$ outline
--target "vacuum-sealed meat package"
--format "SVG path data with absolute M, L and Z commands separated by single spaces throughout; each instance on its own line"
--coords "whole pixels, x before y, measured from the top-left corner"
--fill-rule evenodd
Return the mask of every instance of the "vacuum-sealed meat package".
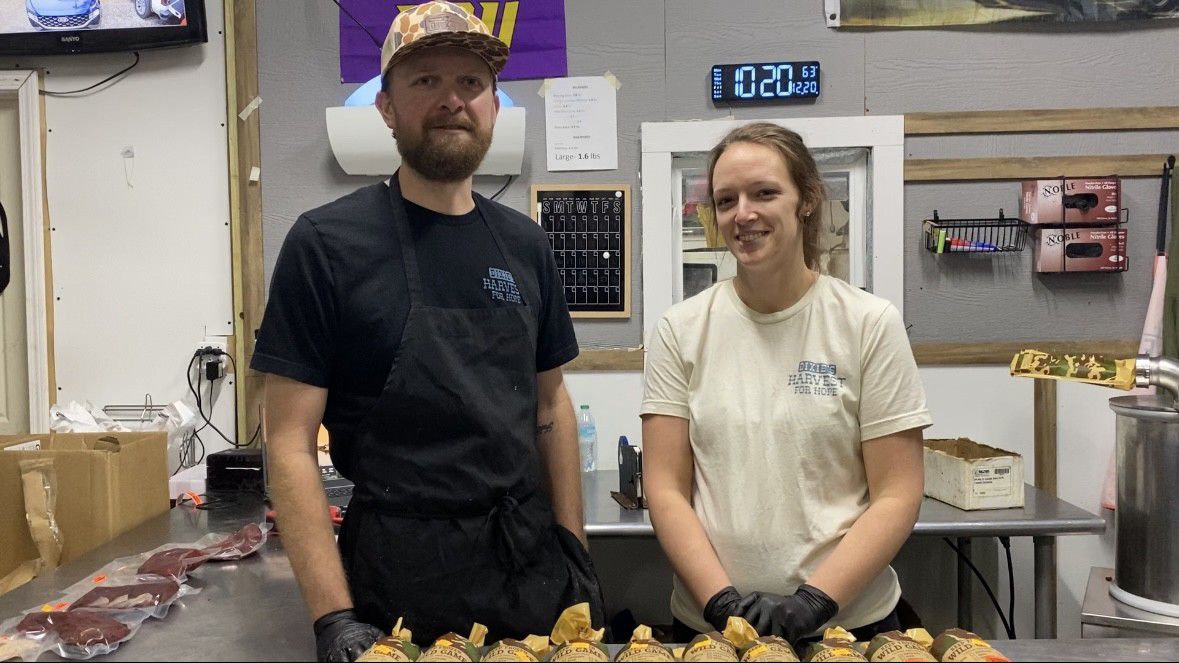
M 195 546 L 210 555 L 210 561 L 222 561 L 242 559 L 258 551 L 267 541 L 269 526 L 264 527 L 256 523 L 250 523 L 230 535 L 218 534 L 210 534 L 198 541 Z
M 187 578 L 187 574 L 200 566 L 209 559 L 209 554 L 189 544 L 184 545 L 171 543 L 140 554 L 115 559 L 63 591 L 66 596 L 79 597 L 95 587 L 111 585 L 127 585 L 156 580 L 163 578 L 182 584 Z
M 110 584 L 97 586 L 76 599 L 69 601 L 68 610 L 86 609 L 112 611 L 139 610 L 154 618 L 161 619 L 165 617 L 171 605 L 184 596 L 198 592 L 198 590 L 169 578 L 154 578 L 146 577 L 142 581 L 126 584 Z
M 0 661 L 6 661 L 16 659 L 20 659 L 24 661 L 35 661 L 45 649 L 44 642 L 21 634 L 14 633 L 12 634 L 0 634 Z
M 65 658 L 83 660 L 113 652 L 124 642 L 130 639 L 146 617 L 144 613 L 133 611 L 118 613 L 108 613 L 96 610 L 75 610 L 69 611 L 30 612 L 22 617 L 12 630 L 25 638 L 41 641 L 42 651 L 52 651 Z
M 187 547 L 179 547 L 162 550 L 151 555 L 135 571 L 140 575 L 151 575 L 174 579 L 178 582 L 182 582 L 186 579 L 189 572 L 197 568 L 209 559 L 209 554 L 203 550 Z

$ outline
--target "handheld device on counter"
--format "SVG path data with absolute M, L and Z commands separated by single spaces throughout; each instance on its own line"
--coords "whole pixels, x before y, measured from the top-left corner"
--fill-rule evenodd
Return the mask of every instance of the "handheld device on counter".
M 642 450 L 631 444 L 626 436 L 619 436 L 618 448 L 619 488 L 618 492 L 611 491 L 611 495 L 622 507 L 633 510 L 647 507 L 642 486 Z

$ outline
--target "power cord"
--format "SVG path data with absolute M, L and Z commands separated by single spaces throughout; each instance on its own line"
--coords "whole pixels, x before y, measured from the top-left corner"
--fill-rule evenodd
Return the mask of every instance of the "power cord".
M 261 422 L 259 422 L 251 436 L 245 444 L 237 445 L 238 448 L 245 447 L 251 447 L 261 434 Z M 238 370 L 236 366 L 236 362 L 232 354 L 219 350 L 215 349 L 215 353 L 220 356 L 224 356 L 229 359 L 234 375 L 238 375 Z
M 190 391 L 194 396 L 199 413 L 205 424 L 195 431 L 197 435 L 206 428 L 211 428 L 227 443 L 236 448 L 242 448 L 248 446 L 252 442 L 238 443 L 230 439 L 218 428 L 204 412 L 201 392 L 203 388 L 201 384 L 205 375 L 203 357 L 212 356 L 216 357 L 225 356 L 229 357 L 236 374 L 236 364 L 228 353 L 216 348 L 202 348 L 194 353 L 186 372 L 186 376 Z M 199 358 L 201 361 L 197 371 L 197 384 L 194 389 L 191 377 L 193 365 Z M 210 415 L 212 408 L 210 404 Z M 209 385 L 212 387 L 212 380 Z
M 79 94 L 90 91 L 107 83 L 114 81 L 130 71 L 140 63 L 140 53 L 136 50 L 134 53 L 135 60 L 132 64 L 110 76 L 88 87 L 76 90 L 68 91 L 57 91 L 41 90 L 40 94 L 45 96 L 58 97 L 66 97 Z
M 1006 536 L 1002 536 L 997 538 L 1005 549 L 1008 570 L 1009 590 L 1009 595 L 1008 618 L 1011 628 L 1010 635 L 1010 639 L 1016 639 L 1014 610 L 1015 604 L 1015 588 L 1012 555 L 1010 543 L 1010 538 Z
M 382 47 L 382 43 L 368 30 L 366 26 L 362 23 L 346 9 L 341 4 L 338 0 L 332 0 L 332 2 L 338 6 L 341 11 L 367 34 L 379 51 Z
M 490 200 L 494 201 L 498 199 L 504 192 L 512 182 L 516 176 L 508 174 L 507 179 L 502 187 L 494 194 L 490 198 Z
M 1009 639 L 1016 640 L 1016 634 L 1012 623 L 1004 613 L 996 596 L 980 571 L 968 557 L 948 537 L 943 537 L 943 541 L 955 551 L 960 559 L 966 563 L 983 587 L 994 607 Z M 1013 581 L 1013 571 L 1011 563 L 1009 540 L 1004 544 L 1007 549 L 1009 574 L 1009 579 Z M 1014 602 L 1014 583 L 1010 586 L 1011 602 L 1010 608 L 1013 612 Z M 1001 542 L 1008 537 L 1000 537 Z
M 187 435 L 181 442 L 177 469 L 173 472 L 172 476 L 178 474 L 181 470 L 190 468 L 200 464 L 204 460 L 205 452 L 205 447 L 203 441 L 195 430 L 187 434 Z M 200 455 L 198 458 L 195 451 L 198 444 L 200 448 Z

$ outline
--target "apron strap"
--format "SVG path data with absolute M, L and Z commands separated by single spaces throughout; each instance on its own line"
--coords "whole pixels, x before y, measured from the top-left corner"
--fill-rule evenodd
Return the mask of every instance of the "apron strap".
M 496 560 L 502 568 L 513 571 L 523 569 L 528 559 L 522 552 L 517 537 L 523 534 L 527 535 L 531 526 L 519 513 L 520 502 L 513 496 L 505 494 L 487 514 L 479 541 L 492 549 Z

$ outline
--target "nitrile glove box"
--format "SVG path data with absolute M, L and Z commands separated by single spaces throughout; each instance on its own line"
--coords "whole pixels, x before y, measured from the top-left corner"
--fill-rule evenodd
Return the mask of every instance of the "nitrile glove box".
M 1021 205 L 1021 219 L 1029 224 L 1036 225 L 1066 224 L 1071 225 L 1097 225 L 1118 223 L 1120 219 L 1120 179 L 1116 177 L 1103 178 L 1032 180 L 1022 182 Z
M 1077 272 L 1122 272 L 1128 270 L 1128 259 L 1126 254 L 1127 230 L 1124 226 L 1098 228 L 1039 228 L 1033 246 L 1033 258 L 1036 271 L 1042 273 Z

